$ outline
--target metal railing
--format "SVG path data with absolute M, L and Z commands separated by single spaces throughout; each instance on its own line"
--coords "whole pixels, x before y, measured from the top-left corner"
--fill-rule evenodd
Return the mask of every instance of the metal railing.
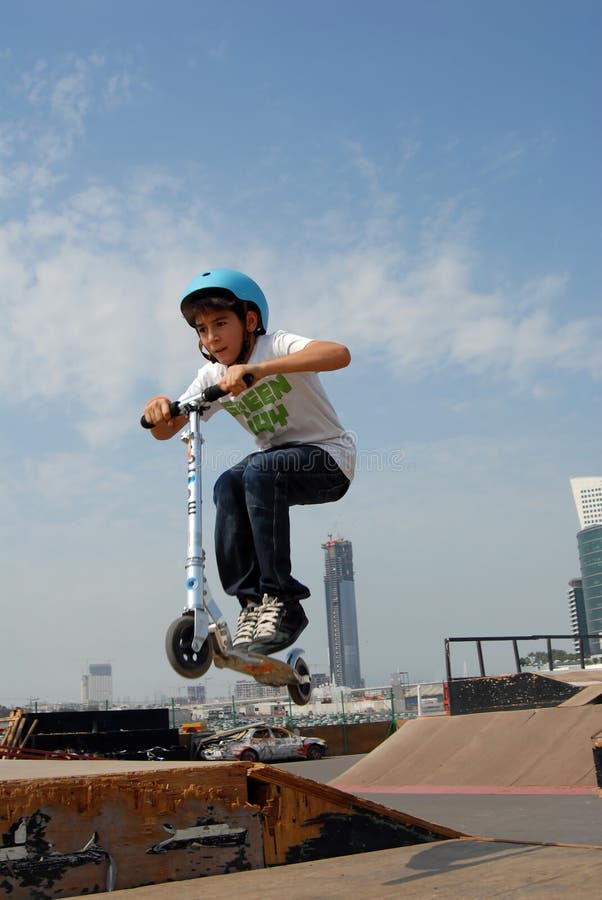
M 518 648 L 518 641 L 537 641 L 542 640 L 546 641 L 548 664 L 549 671 L 554 670 L 554 664 L 552 646 L 552 640 L 568 640 L 579 643 L 579 661 L 581 669 L 585 669 L 585 641 L 593 639 L 600 642 L 601 638 L 600 633 L 592 634 L 579 634 L 559 635 L 555 634 L 549 635 L 482 636 L 478 637 L 460 637 L 446 638 L 444 644 L 447 680 L 453 680 L 451 669 L 451 651 L 450 644 L 455 643 L 475 643 L 481 678 L 486 675 L 483 656 L 482 643 L 487 642 L 512 642 L 516 673 L 522 673 L 522 668 Z

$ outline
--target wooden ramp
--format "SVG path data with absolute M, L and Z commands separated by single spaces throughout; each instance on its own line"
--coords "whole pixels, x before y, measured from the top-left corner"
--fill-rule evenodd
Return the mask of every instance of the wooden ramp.
M 596 788 L 596 781 L 591 737 L 602 728 L 602 706 L 586 705 L 463 715 L 418 718 L 409 722 L 398 732 L 332 782 L 336 786 L 352 791 L 402 792 L 403 787 L 427 787 L 468 788 L 484 793 L 495 787 Z
M 198 900 L 205 897 L 215 900 L 230 900 L 233 896 L 274 900 L 291 897 L 297 900 L 327 900 L 349 896 L 369 900 L 386 898 L 454 900 L 482 900 L 486 898 L 527 898 L 535 900 L 576 896 L 594 897 L 599 895 L 602 881 L 602 849 L 484 841 L 463 839 L 406 847 L 300 864 L 278 869 L 236 873 L 226 878 L 212 877 L 198 881 L 187 881 L 115 893 L 115 900 Z
M 581 688 L 577 694 L 558 705 L 564 707 L 571 706 L 578 706 L 602 704 L 602 684 L 598 683 L 596 684 L 591 684 Z
M 243 763 L 140 763 L 104 760 L 67 761 L 61 760 L 32 761 L 4 759 L 0 761 L 0 892 L 17 900 L 70 897 L 248 870 L 461 838 L 463 834 L 386 808 L 266 765 Z

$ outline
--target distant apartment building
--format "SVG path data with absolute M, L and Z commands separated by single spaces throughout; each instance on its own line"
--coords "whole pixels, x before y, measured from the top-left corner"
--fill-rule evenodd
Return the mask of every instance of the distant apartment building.
M 581 577 L 569 580 L 568 598 L 570 622 L 572 632 L 575 636 L 588 633 L 588 628 L 583 593 L 583 585 Z M 584 655 L 588 657 L 591 655 L 590 641 L 585 639 L 583 647 Z M 575 653 L 580 651 L 580 643 L 576 636 L 574 642 Z
M 112 704 L 113 698 L 112 675 L 112 664 L 104 663 L 102 664 L 89 664 L 87 673 L 82 676 L 81 685 L 81 698 L 82 704 L 97 706 L 101 705 Z
M 577 617 L 576 624 L 587 633 L 602 636 L 602 476 L 572 477 L 570 482 L 580 526 L 577 538 L 581 575 L 581 579 L 573 579 L 569 586 L 575 585 L 569 593 L 569 607 L 573 621 L 573 607 Z M 597 640 L 589 639 L 589 653 L 599 653 L 602 649 L 602 642 L 599 637 Z M 580 581 L 581 585 L 575 584 Z
M 194 684 L 196 685 L 187 686 L 186 690 L 187 702 L 192 703 L 204 704 L 206 701 L 206 686 L 201 684 Z
M 351 541 L 340 539 L 333 539 L 330 535 L 328 540 L 323 544 L 325 569 L 324 576 L 330 669 L 333 684 L 355 688 L 362 687 L 356 607 L 352 546 Z
M 263 685 L 251 680 L 245 681 L 237 681 L 234 685 L 234 698 L 237 700 L 256 700 L 273 699 L 281 697 L 287 693 L 286 687 L 271 686 Z

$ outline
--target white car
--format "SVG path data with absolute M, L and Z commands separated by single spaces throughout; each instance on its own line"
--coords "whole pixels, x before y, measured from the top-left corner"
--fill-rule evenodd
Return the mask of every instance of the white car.
M 314 760 L 321 759 L 327 751 L 327 743 L 318 737 L 304 737 L 280 726 L 272 726 L 262 723 L 212 735 L 195 741 L 196 747 L 196 758 L 207 760 L 235 760 L 271 762 L 276 761 L 306 759 Z

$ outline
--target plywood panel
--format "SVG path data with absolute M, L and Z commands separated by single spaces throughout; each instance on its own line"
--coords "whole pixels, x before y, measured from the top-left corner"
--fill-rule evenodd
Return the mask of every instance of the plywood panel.
M 352 796 L 327 785 L 318 784 L 285 771 L 257 764 L 249 769 L 249 799 L 262 807 L 264 826 L 264 853 L 267 866 L 300 862 L 461 837 L 460 833 Z

